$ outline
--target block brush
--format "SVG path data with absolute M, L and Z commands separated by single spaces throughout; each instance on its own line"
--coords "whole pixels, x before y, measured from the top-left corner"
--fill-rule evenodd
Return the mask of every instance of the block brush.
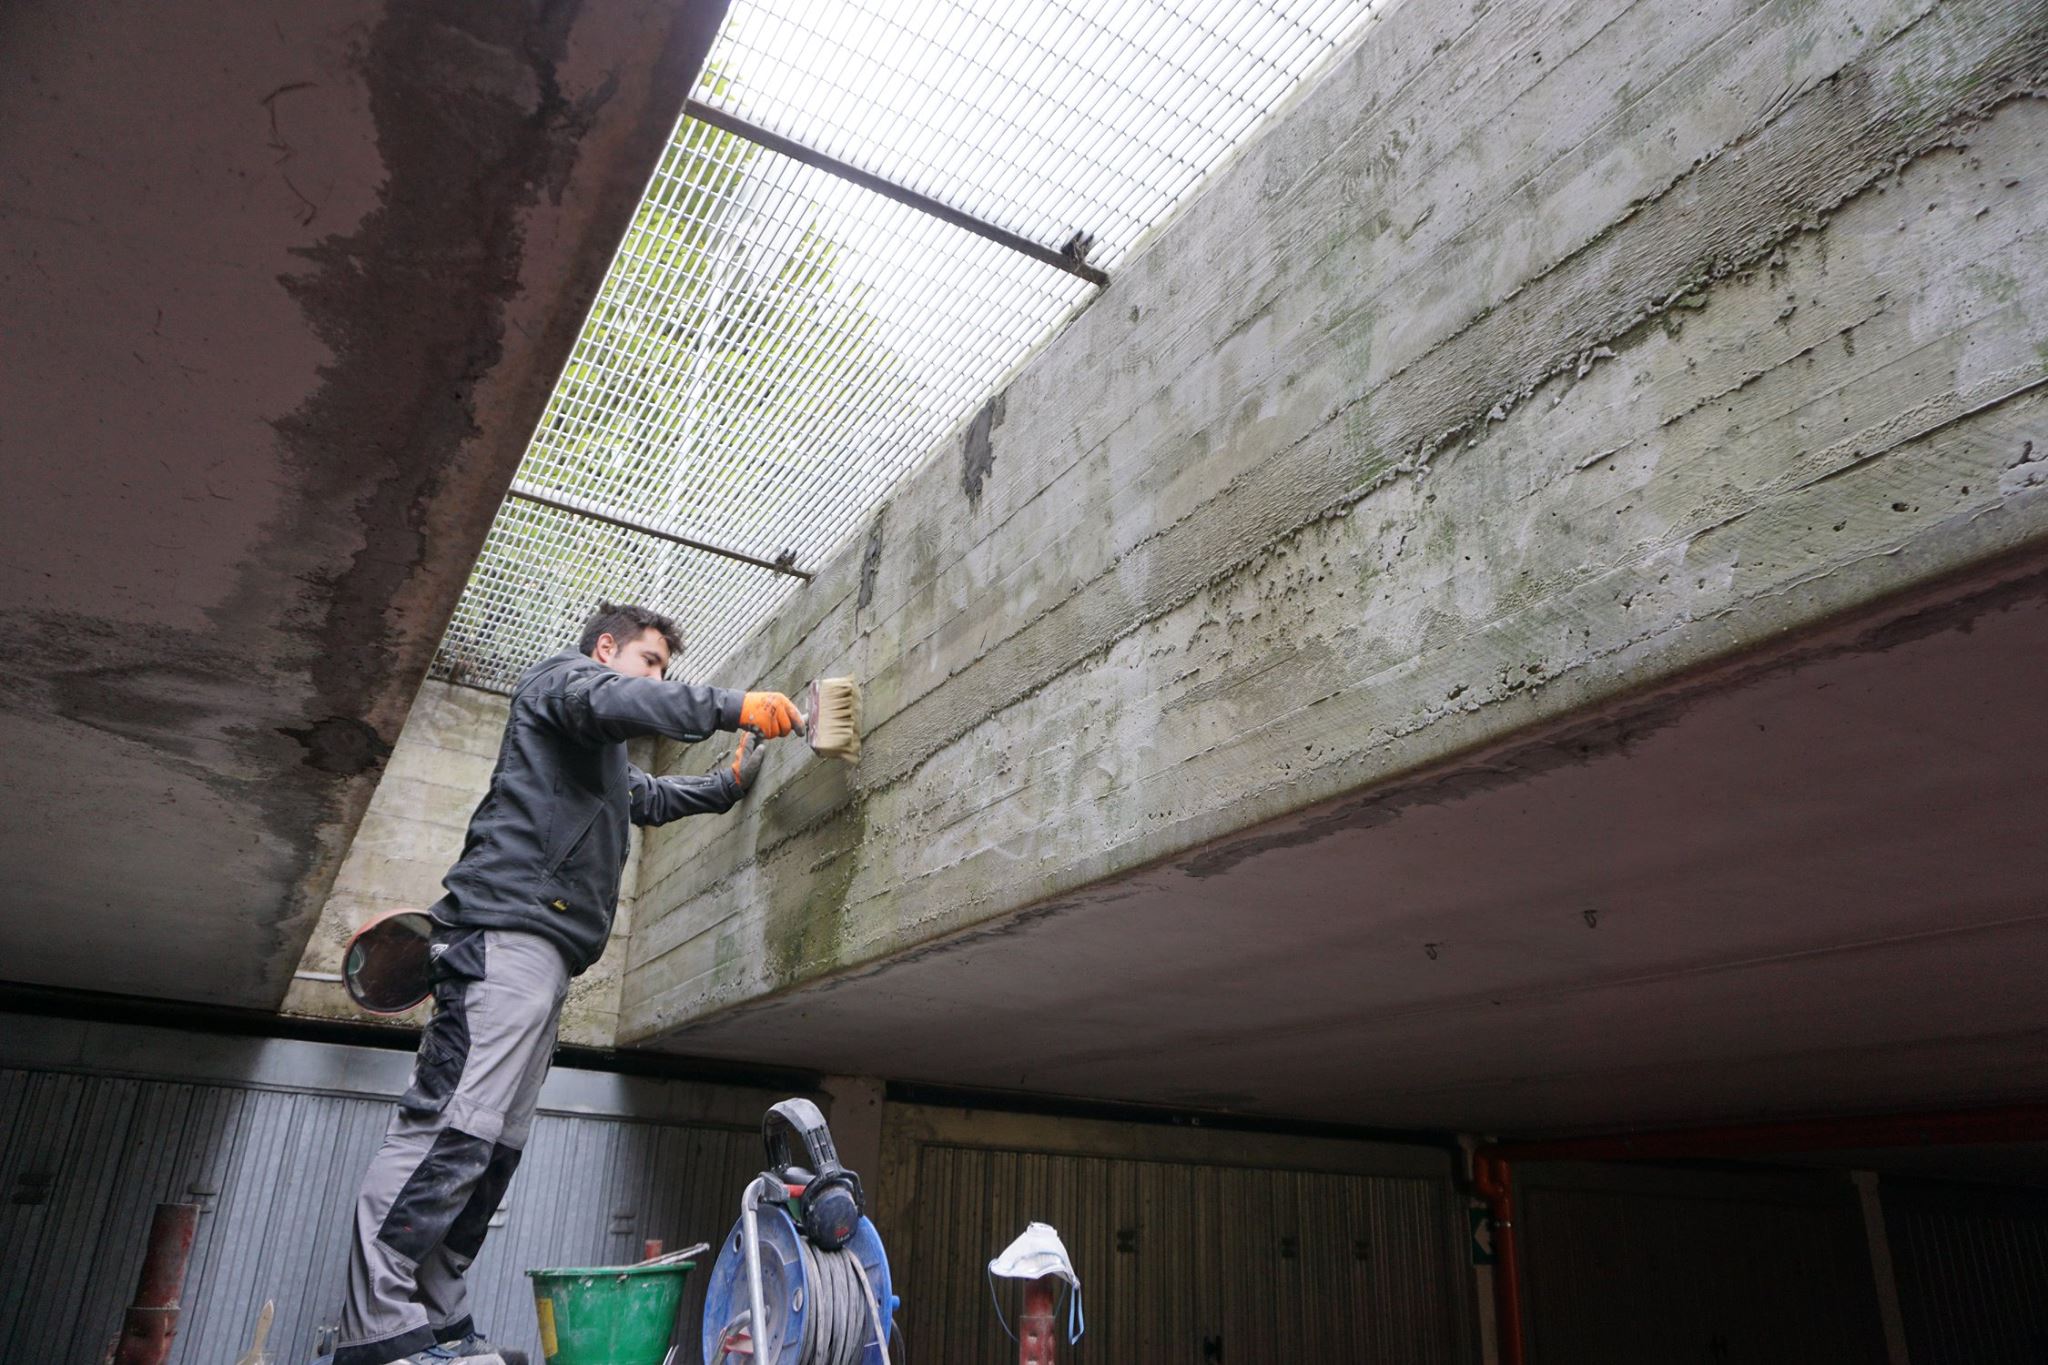
M 816 679 L 809 685 L 806 730 L 810 745 L 816 753 L 837 757 L 850 763 L 858 761 L 861 745 L 861 691 L 858 682 L 850 677 Z

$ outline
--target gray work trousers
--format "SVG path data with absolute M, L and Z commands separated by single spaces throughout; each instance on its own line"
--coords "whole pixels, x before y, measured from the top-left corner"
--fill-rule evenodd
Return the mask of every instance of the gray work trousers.
M 422 1037 L 413 1076 L 366 1174 L 356 1204 L 346 1297 L 334 1365 L 384 1365 L 436 1344 L 460 1339 L 473 1329 L 463 1276 L 477 1255 L 527 1141 L 542 1082 L 549 1068 L 569 973 L 559 951 L 544 938 L 512 931 L 444 928 L 432 942 L 434 1013 Z

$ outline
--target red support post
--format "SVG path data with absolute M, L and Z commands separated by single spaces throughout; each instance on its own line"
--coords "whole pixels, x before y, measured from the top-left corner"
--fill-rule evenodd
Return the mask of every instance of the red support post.
M 168 1358 L 181 1311 L 180 1296 L 202 1206 L 194 1204 L 159 1204 L 155 1210 L 134 1302 L 126 1312 L 113 1357 L 114 1365 L 162 1365 Z
M 1486 1201 L 1493 1231 L 1496 1356 L 1499 1365 L 1524 1365 L 1525 1358 L 1521 1316 L 1519 1257 L 1514 1217 L 1511 1165 L 1494 1150 L 1482 1149 L 1473 1156 L 1474 1189 Z
M 1048 1274 L 1026 1284 L 1017 1335 L 1020 1365 L 1054 1365 L 1057 1347 L 1056 1308 L 1062 1279 Z

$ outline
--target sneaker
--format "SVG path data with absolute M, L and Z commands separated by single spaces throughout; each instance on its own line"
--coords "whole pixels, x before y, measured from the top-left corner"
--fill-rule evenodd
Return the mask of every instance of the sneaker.
M 528 1355 L 521 1350 L 496 1346 L 477 1333 L 472 1332 L 460 1340 L 436 1345 L 407 1358 L 407 1365 L 528 1365 Z

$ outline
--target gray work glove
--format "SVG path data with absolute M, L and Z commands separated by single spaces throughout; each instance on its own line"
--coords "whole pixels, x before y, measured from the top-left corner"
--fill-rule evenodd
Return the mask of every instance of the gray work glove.
M 765 745 L 757 732 L 743 727 L 739 732 L 739 739 L 731 765 L 731 773 L 742 795 L 750 791 L 758 777 L 765 755 Z

